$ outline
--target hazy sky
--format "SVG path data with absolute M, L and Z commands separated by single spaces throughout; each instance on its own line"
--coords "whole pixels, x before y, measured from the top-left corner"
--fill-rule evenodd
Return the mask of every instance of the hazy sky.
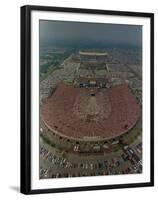
M 40 39 L 56 39 L 69 40 L 88 39 L 96 41 L 101 41 L 114 44 L 125 44 L 141 46 L 142 42 L 142 26 L 134 25 L 123 25 L 111 24 L 95 23 L 75 22 L 53 21 L 47 21 L 41 20 L 40 23 Z

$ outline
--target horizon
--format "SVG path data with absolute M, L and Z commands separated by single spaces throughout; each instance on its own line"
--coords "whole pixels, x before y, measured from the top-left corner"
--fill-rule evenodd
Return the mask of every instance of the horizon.
M 40 46 L 43 45 L 62 45 L 76 47 L 93 46 L 102 47 L 100 48 L 111 46 L 122 46 L 142 47 L 142 26 L 138 25 L 134 25 L 112 24 L 94 23 L 82 22 L 78 22 L 56 21 L 50 21 L 40 20 Z

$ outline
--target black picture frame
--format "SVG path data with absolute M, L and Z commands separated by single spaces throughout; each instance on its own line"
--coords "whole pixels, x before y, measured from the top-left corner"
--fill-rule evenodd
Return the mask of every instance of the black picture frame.
M 73 8 L 55 7 L 39 6 L 28 5 L 21 7 L 21 176 L 20 189 L 21 193 L 28 194 L 52 193 L 61 192 L 84 191 L 111 189 L 126 188 L 141 187 L 154 186 L 154 13 L 128 12 L 124 11 L 102 10 L 87 9 Z M 150 181 L 148 182 L 123 184 L 107 185 L 99 185 L 79 187 L 70 187 L 51 189 L 42 189 L 32 190 L 31 187 L 31 11 L 47 11 L 52 12 L 56 11 L 74 13 L 87 13 L 101 15 L 129 16 L 150 18 L 150 59 L 151 57 L 150 66 L 150 70 L 151 74 L 150 78 L 151 82 L 150 93 L 150 125 L 151 123 L 150 132 L 150 137 L 151 141 L 150 146 Z

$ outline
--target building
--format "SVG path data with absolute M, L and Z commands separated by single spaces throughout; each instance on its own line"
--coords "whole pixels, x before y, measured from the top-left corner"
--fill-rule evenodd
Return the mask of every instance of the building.
M 81 51 L 79 52 L 80 58 L 80 63 L 87 66 L 96 67 L 99 65 L 105 65 L 108 59 L 108 55 L 107 52 L 103 51 L 101 51 L 93 50 L 87 51 L 83 50 L 85 51 Z

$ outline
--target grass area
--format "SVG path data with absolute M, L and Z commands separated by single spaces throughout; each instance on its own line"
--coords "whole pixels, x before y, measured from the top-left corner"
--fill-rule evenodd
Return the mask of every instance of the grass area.
M 54 145 L 47 137 L 46 138 L 43 134 L 39 136 L 42 138 L 42 139 L 46 144 L 52 146 L 50 147 L 55 147 L 55 143 Z
M 123 139 L 123 143 L 128 144 L 128 145 L 132 143 L 136 140 L 138 136 L 142 134 L 142 129 L 140 128 L 134 128 L 133 131 L 132 129 L 130 133 L 128 133 L 128 137 L 125 138 L 127 139 Z
M 130 68 L 130 66 L 126 64 L 125 66 L 136 76 L 139 80 L 142 80 L 142 76 L 134 70 L 133 70 L 131 66 Z
M 40 57 L 40 59 L 45 59 L 43 60 L 47 59 L 45 60 L 49 59 L 46 57 L 49 56 L 49 58 L 50 60 L 46 63 L 42 65 L 40 65 L 40 81 L 44 80 L 47 76 L 51 74 L 54 70 L 62 68 L 61 66 L 62 62 L 70 56 L 72 52 L 71 51 L 67 51 L 69 52 L 65 52 L 64 54 L 53 54 L 52 56 L 50 52 L 49 55 L 43 56 L 42 54 Z
M 62 68 L 61 65 L 56 65 L 58 66 L 53 66 L 49 67 L 48 71 L 41 77 L 40 78 L 40 82 L 47 78 L 51 73 L 54 73 L 52 72 L 58 69 L 61 69 Z

